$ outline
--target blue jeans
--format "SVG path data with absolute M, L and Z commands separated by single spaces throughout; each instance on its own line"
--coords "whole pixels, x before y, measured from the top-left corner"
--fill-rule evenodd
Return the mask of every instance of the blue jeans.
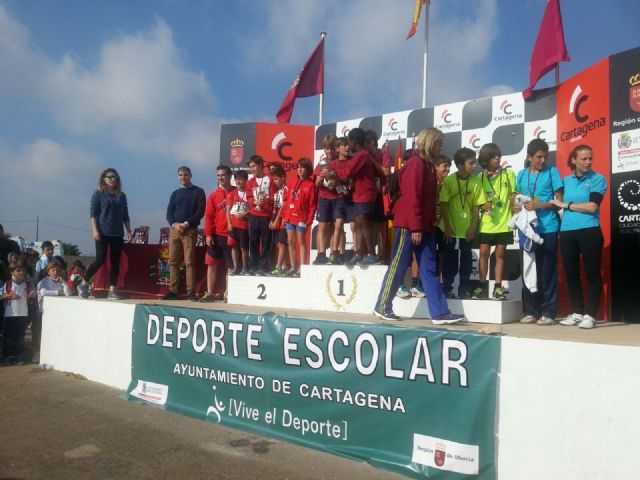
M 470 293 L 471 289 L 470 278 L 472 270 L 472 258 L 471 243 L 462 238 L 454 239 L 450 242 L 443 241 L 440 245 L 442 248 L 444 258 L 442 270 L 443 274 L 443 288 L 446 293 L 452 290 L 455 278 L 459 273 L 459 283 L 458 292 L 461 297 L 466 293 Z M 458 250 L 456 252 L 456 239 L 458 244 Z M 458 251 L 459 251 L 459 262 L 458 259 Z
M 523 283 L 522 290 L 523 310 L 526 315 L 531 315 L 536 318 L 544 316 L 555 320 L 557 313 L 558 281 L 557 270 L 558 232 L 540 234 L 544 241 L 543 245 L 535 245 L 537 284 L 538 291 L 534 293 L 530 292 Z
M 420 276 L 425 293 L 431 318 L 433 318 L 450 313 L 445 295 L 440 284 L 437 266 L 437 260 L 434 234 L 423 232 L 421 244 L 416 245 L 411 242 L 411 231 L 405 228 L 395 228 L 395 240 L 391 260 L 383 280 L 376 304 L 375 310 L 382 313 L 392 313 L 392 302 L 400 285 L 403 281 L 406 270 L 410 266 L 414 252 L 419 266 Z

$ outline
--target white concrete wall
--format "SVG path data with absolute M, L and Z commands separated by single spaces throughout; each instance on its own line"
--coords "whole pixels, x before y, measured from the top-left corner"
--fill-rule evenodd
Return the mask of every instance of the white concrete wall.
M 498 429 L 498 471 L 500 480 L 556 479 L 569 480 L 601 479 L 606 480 L 628 480 L 640 478 L 636 456 L 640 450 L 640 407 L 640 347 L 603 345 L 504 337 L 502 343 Z
M 499 480 L 584 480 L 588 479 L 627 480 L 640 478 L 635 457 L 640 450 L 640 407 L 640 347 L 604 345 L 508 337 L 502 337 L 502 345 L 497 420 Z M 107 301 L 49 297 L 45 301 L 45 315 L 43 326 L 42 362 L 52 365 L 56 370 L 78 373 L 91 380 L 122 389 L 128 388 L 131 371 L 131 336 L 135 305 Z
M 41 354 L 41 364 L 46 364 L 57 370 L 79 374 L 91 380 L 124 390 L 128 387 L 131 377 L 132 330 L 135 305 L 104 300 L 90 300 L 77 297 L 45 297 Z

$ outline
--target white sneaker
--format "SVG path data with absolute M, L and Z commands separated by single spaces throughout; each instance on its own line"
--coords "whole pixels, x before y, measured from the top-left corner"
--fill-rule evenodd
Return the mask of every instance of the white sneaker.
M 407 298 L 411 297 L 411 293 L 410 292 L 404 284 L 401 284 L 397 291 L 396 296 L 400 298 Z
M 537 318 L 531 315 L 526 315 L 526 316 L 520 319 L 520 323 L 523 324 L 532 324 L 537 322 L 538 320 Z
M 410 290 L 411 296 L 418 298 L 423 298 L 426 296 L 425 293 L 420 285 L 413 287 L 412 286 Z
M 582 320 L 578 325 L 579 328 L 590 329 L 594 328 L 596 326 L 596 322 L 594 318 L 587 314 L 582 317 Z
M 583 320 L 583 316 L 580 314 L 576 313 L 572 313 L 572 314 L 568 316 L 564 319 L 559 322 L 561 325 L 568 326 L 574 326 L 579 324 Z
M 538 324 L 536 325 L 546 326 L 555 325 L 556 323 L 555 319 L 550 318 L 545 316 L 542 316 L 536 323 Z

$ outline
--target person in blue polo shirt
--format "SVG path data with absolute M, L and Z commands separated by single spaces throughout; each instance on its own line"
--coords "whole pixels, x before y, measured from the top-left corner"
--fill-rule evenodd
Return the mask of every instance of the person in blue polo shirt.
M 537 292 L 532 292 L 523 284 L 522 291 L 524 317 L 519 321 L 526 324 L 551 325 L 555 324 L 558 290 L 557 267 L 557 257 L 559 222 L 557 208 L 553 203 L 554 199 L 562 200 L 563 183 L 558 168 L 547 164 L 549 149 L 548 144 L 543 140 L 536 138 L 527 145 L 527 159 L 526 168 L 517 173 L 516 191 L 532 199 L 524 204 L 525 210 L 535 210 L 538 220 L 538 234 L 543 238 L 543 244 L 535 246 L 537 281 Z M 519 211 L 519 207 L 514 205 L 514 211 Z
M 564 178 L 564 200 L 551 202 L 564 210 L 560 231 L 560 248 L 571 301 L 574 313 L 560 322 L 563 325 L 577 325 L 581 328 L 594 328 L 596 315 L 600 302 L 603 283 L 601 272 L 601 256 L 604 240 L 600 226 L 599 211 L 607 189 L 607 182 L 605 178 L 592 170 L 593 156 L 592 148 L 587 145 L 579 145 L 572 150 L 568 160 L 568 165 L 574 173 Z M 588 291 L 588 300 L 585 306 L 580 277 L 580 260 L 581 256 L 589 286 Z

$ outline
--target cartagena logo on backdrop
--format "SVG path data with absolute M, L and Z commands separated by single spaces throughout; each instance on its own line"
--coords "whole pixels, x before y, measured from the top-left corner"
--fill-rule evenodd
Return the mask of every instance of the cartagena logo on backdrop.
M 284 161 L 289 161 L 294 160 L 292 156 L 288 155 L 286 150 L 293 146 L 292 142 L 287 140 L 286 134 L 283 132 L 279 132 L 273 139 L 271 143 L 271 149 L 276 151 L 279 158 Z
M 445 131 L 461 127 L 461 122 L 459 118 L 457 118 L 455 114 L 446 107 L 436 119 L 435 128 Z
M 392 116 L 386 121 L 384 130 L 382 133 L 381 138 L 387 139 L 394 138 L 400 136 L 404 137 L 406 134 L 406 129 L 402 127 L 402 123 L 394 116 Z
M 622 234 L 635 234 L 640 232 L 640 181 L 633 179 L 622 181 L 617 190 L 617 197 L 618 203 L 621 207 L 629 212 L 635 212 L 618 216 L 618 231 Z
M 341 134 L 343 137 L 347 137 L 350 131 L 350 127 L 349 129 L 346 125 L 344 125 L 341 130 Z
M 470 138 L 468 143 L 472 149 L 473 148 L 474 150 L 478 150 L 481 148 L 482 142 L 480 137 L 475 134 L 473 134 Z
M 590 120 L 590 116 L 588 112 L 588 107 L 589 95 L 582 92 L 582 88 L 578 83 L 573 92 L 568 107 L 568 112 L 573 115 L 576 122 L 580 124 L 569 130 L 561 132 L 560 139 L 562 141 L 576 142 L 585 138 L 594 130 L 606 126 L 606 120 L 604 116 L 599 118 Z
M 506 98 L 500 105 L 499 110 L 499 115 L 494 116 L 493 120 L 497 122 L 506 122 L 515 120 L 519 120 L 523 119 L 523 114 L 515 111 L 513 104 L 509 102 Z

